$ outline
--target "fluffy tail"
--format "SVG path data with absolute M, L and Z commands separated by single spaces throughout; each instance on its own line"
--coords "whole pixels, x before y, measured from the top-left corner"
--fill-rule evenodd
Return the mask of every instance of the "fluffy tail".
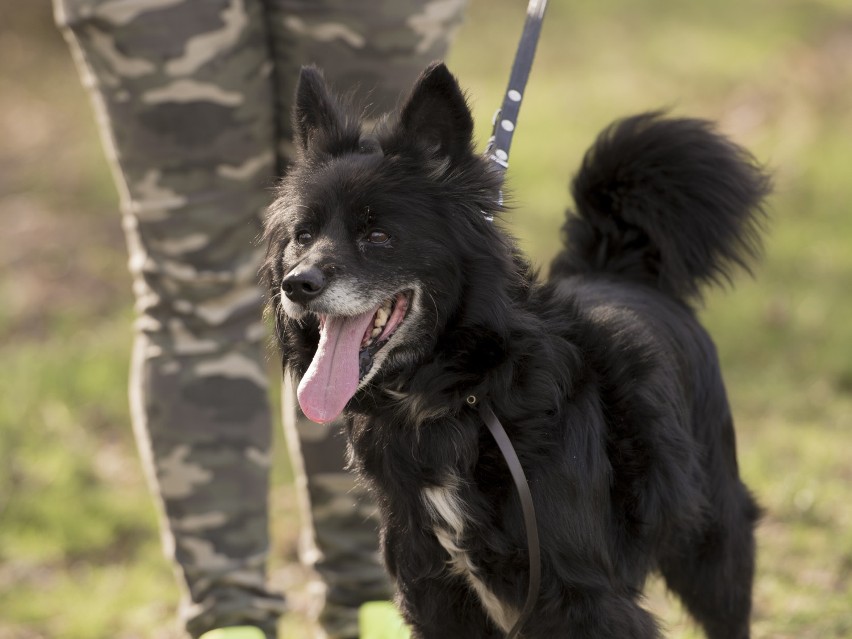
M 736 267 L 749 268 L 749 263 L 761 253 L 761 230 L 765 215 L 760 205 L 770 189 L 770 181 L 749 153 L 714 131 L 711 124 L 701 120 L 664 118 L 657 112 L 620 120 L 604 131 L 587 153 L 571 187 L 578 212 L 569 212 L 564 228 L 566 249 L 551 264 L 553 278 L 586 272 L 604 272 L 651 284 L 681 300 L 700 297 L 701 286 L 706 283 L 728 283 Z

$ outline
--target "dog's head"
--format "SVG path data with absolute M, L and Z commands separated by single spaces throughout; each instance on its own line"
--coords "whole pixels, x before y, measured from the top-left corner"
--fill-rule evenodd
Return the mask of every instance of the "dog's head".
M 267 220 L 268 256 L 264 274 L 286 364 L 302 379 L 297 393 L 306 416 L 321 423 L 336 418 L 356 392 L 425 359 L 468 295 L 471 269 L 482 271 L 499 237 L 482 213 L 495 213 L 499 178 L 472 149 L 473 120 L 458 83 L 443 64 L 433 64 L 421 76 L 395 116 L 383 119 L 369 134 L 343 102 L 329 92 L 320 73 L 311 67 L 301 70 L 293 117 L 298 158 L 282 183 Z

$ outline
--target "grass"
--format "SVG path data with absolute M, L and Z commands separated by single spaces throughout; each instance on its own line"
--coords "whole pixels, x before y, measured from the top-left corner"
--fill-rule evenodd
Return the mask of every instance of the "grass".
M 675 113 L 708 116 L 774 170 L 776 185 L 766 255 L 753 280 L 741 277 L 734 290 L 709 294 L 702 316 L 717 340 L 737 419 L 742 473 L 768 511 L 759 530 L 760 561 L 755 591 L 754 635 L 759 639 L 852 637 L 852 466 L 849 461 L 852 444 L 852 217 L 848 213 L 852 184 L 848 177 L 852 120 L 847 93 L 852 83 L 852 18 L 845 0 L 721 0 L 716 3 L 602 0 L 595 3 L 552 3 L 515 139 L 509 176 L 514 207 L 505 223 L 543 268 L 559 245 L 558 226 L 567 203 L 567 180 L 596 132 L 612 119 L 631 112 L 667 106 Z M 131 302 L 116 201 L 85 96 L 76 79 L 65 48 L 51 26 L 47 0 L 26 4 L 0 0 L 0 14 L 16 26 L 0 32 L 0 331 L 0 581 L 0 639 L 125 639 L 180 636 L 173 617 L 180 593 L 159 548 L 155 510 L 133 447 L 126 404 L 126 373 L 129 356 Z M 469 90 L 483 143 L 502 93 L 522 20 L 522 2 L 474 0 L 449 63 Z M 296 611 L 282 622 L 281 637 L 306 637 L 304 572 L 294 565 L 296 511 L 289 470 L 279 436 L 273 494 L 275 555 L 271 566 L 274 582 L 293 594 Z M 678 639 L 700 636 L 677 604 L 654 582 L 647 601 Z

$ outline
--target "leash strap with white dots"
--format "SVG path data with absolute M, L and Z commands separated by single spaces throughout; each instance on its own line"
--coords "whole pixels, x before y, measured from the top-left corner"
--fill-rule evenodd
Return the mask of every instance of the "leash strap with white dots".
M 495 169 L 502 174 L 507 170 L 509 152 L 514 131 L 516 127 L 520 106 L 531 69 L 543 21 L 547 0 L 530 0 L 523 30 L 511 71 L 507 90 L 503 98 L 502 106 L 494 116 L 493 131 L 485 153 Z

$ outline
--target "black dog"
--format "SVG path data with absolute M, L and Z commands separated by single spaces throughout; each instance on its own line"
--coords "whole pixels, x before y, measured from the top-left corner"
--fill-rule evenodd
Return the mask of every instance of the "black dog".
M 286 367 L 300 380 L 298 399 L 308 418 L 324 423 L 346 412 L 353 465 L 373 488 L 381 510 L 385 561 L 399 588 L 399 604 L 416 637 L 463 639 L 503 636 L 522 610 L 528 579 L 528 553 L 519 502 L 505 462 L 467 396 L 486 399 L 505 426 L 529 479 L 541 535 L 542 581 L 535 612 L 522 631 L 525 638 L 647 638 L 659 636 L 656 622 L 638 603 L 647 574 L 658 569 L 712 639 L 748 638 L 755 551 L 753 531 L 759 510 L 738 475 L 732 419 L 713 344 L 691 308 L 703 284 L 724 281 L 759 252 L 760 207 L 769 183 L 748 154 L 716 133 L 707 122 L 645 114 L 621 121 L 604 132 L 588 153 L 572 187 L 578 212 L 567 215 L 565 249 L 553 261 L 550 278 L 542 284 L 506 233 L 484 216 L 498 213 L 499 178 L 472 148 L 472 118 L 458 83 L 441 63 L 425 71 L 397 115 L 366 135 L 354 111 L 330 94 L 317 70 L 303 69 L 293 112 L 299 157 L 284 181 L 268 220 L 269 253 L 265 273 Z

